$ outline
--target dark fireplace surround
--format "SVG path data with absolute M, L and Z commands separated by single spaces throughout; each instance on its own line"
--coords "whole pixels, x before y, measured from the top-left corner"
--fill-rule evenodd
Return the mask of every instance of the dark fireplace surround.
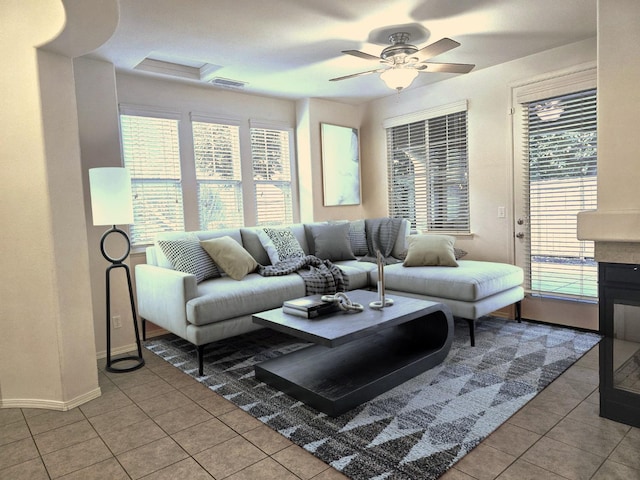
M 634 264 L 599 262 L 599 312 L 600 332 L 604 337 L 600 345 L 600 416 L 640 428 L 640 264 Z

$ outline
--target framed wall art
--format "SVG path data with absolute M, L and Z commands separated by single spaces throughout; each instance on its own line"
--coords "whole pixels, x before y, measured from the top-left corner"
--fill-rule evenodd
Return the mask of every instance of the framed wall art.
M 326 123 L 321 123 L 321 135 L 323 191 L 324 206 L 359 205 L 361 200 L 359 139 L 358 129 L 354 128 L 334 125 Z

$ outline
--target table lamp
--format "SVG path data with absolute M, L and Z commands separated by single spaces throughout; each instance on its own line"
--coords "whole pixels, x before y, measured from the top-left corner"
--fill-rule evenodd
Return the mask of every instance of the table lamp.
M 131 183 L 131 179 L 128 169 L 120 167 L 89 168 L 89 174 L 93 225 L 109 225 L 113 226 L 102 235 L 100 245 L 102 255 L 111 264 L 106 270 L 106 370 L 110 372 L 128 372 L 142 367 L 145 363 L 143 359 L 129 266 L 122 262 L 129 256 L 131 246 L 129 238 L 126 232 L 116 227 L 116 225 L 133 224 L 133 213 Z M 131 355 L 121 357 L 111 360 L 111 329 L 110 280 L 111 272 L 119 268 L 125 269 L 127 281 L 138 354 L 137 356 Z M 112 257 L 107 253 L 105 245 L 107 238 L 113 234 L 124 237 L 126 244 L 124 253 L 118 257 Z M 127 362 L 123 367 L 119 362 Z

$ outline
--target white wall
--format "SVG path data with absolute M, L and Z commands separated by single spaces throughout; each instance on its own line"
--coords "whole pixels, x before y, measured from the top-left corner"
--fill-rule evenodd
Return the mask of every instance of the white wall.
M 78 108 L 79 132 L 84 188 L 84 204 L 88 238 L 92 301 L 93 307 L 93 321 L 95 333 L 95 349 L 99 358 L 106 357 L 106 319 L 105 270 L 111 264 L 102 257 L 99 246 L 102 234 L 109 228 L 105 226 L 93 226 L 88 177 L 88 169 L 98 167 L 118 167 L 122 165 L 117 100 L 115 81 L 115 70 L 112 64 L 83 57 L 74 60 L 74 73 Z M 111 275 L 112 315 L 120 315 L 122 320 L 122 329 L 111 329 L 112 356 L 131 349 L 135 342 L 135 337 L 126 281 L 125 272 L 121 269 L 115 269 Z
M 384 119 L 444 105 L 464 99 L 468 100 L 469 153 L 469 178 L 472 236 L 459 238 L 455 245 L 468 251 L 473 259 L 513 262 L 513 246 L 512 228 L 514 222 L 511 141 L 510 89 L 512 85 L 543 74 L 596 60 L 596 40 L 594 38 L 493 67 L 458 76 L 430 85 L 405 91 L 370 103 L 363 119 L 363 171 L 367 173 L 365 179 L 367 216 L 386 214 L 387 208 L 386 153 L 385 131 L 381 125 Z M 500 206 L 506 207 L 506 218 L 498 218 L 497 213 Z
M 640 4 L 637 0 L 620 0 L 615 3 L 600 1 L 598 13 L 599 31 L 598 47 L 599 51 L 598 96 L 598 208 L 607 211 L 621 211 L 630 210 L 636 213 L 640 211 L 640 197 L 639 193 L 640 174 L 637 138 L 640 131 L 638 127 L 638 111 L 640 107 L 640 90 L 638 83 L 640 75 Z
M 321 123 L 326 123 L 360 129 L 362 121 L 362 107 L 314 98 L 297 102 L 297 114 L 298 118 L 297 137 L 301 198 L 305 201 L 303 221 L 316 221 L 364 218 L 364 199 L 362 195 L 360 205 L 325 207 L 323 197 L 322 151 L 321 144 Z M 360 136 L 362 142 L 362 132 Z
M 640 90 L 637 85 L 640 78 L 640 64 L 637 60 L 640 53 L 640 3 L 636 0 L 624 0 L 616 2 L 600 1 L 598 5 L 598 159 L 598 211 L 582 212 L 578 218 L 578 233 L 580 238 L 596 240 L 596 259 L 603 261 L 634 263 L 640 262 L 640 197 L 638 190 L 640 175 L 638 148 L 635 140 L 638 135 L 638 109 L 640 105 Z
M 60 1 L 3 3 L 0 55 L 12 67 L 0 76 L 2 141 L 0 147 L 3 174 L 0 178 L 0 210 L 3 222 L 0 244 L 2 253 L 0 315 L 0 407 L 36 407 L 66 410 L 99 395 L 95 357 L 86 235 L 82 197 L 82 186 L 72 63 L 69 57 L 36 48 L 56 36 L 65 24 L 65 13 Z

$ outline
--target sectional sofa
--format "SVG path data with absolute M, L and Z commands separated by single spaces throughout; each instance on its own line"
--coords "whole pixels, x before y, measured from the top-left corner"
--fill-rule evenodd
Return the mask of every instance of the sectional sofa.
M 295 255 L 313 255 L 337 265 L 345 278 L 347 290 L 377 288 L 377 264 L 359 260 L 367 254 L 367 219 L 349 222 L 321 222 L 295 225 L 267 230 L 272 237 L 265 236 L 265 229 L 254 227 L 191 232 L 172 232 L 158 235 L 154 244 L 146 249 L 146 264 L 136 265 L 135 278 L 138 310 L 143 323 L 143 338 L 146 334 L 147 320 L 195 344 L 201 376 L 203 369 L 204 347 L 212 342 L 261 328 L 252 322 L 252 314 L 281 306 L 284 301 L 308 295 L 308 286 L 297 272 L 265 277 L 260 273 L 292 252 L 288 245 L 282 247 L 279 235 L 284 235 L 286 242 L 295 243 Z M 399 295 L 415 297 L 447 304 L 455 316 L 467 319 L 470 329 L 470 342 L 474 345 L 474 320 L 511 304 L 516 304 L 516 320 L 520 320 L 520 303 L 524 294 L 522 269 L 509 264 L 461 259 L 461 251 L 455 248 L 451 237 L 441 236 L 409 235 L 409 222 L 402 219 L 387 252 L 390 263 L 383 268 L 387 296 Z

